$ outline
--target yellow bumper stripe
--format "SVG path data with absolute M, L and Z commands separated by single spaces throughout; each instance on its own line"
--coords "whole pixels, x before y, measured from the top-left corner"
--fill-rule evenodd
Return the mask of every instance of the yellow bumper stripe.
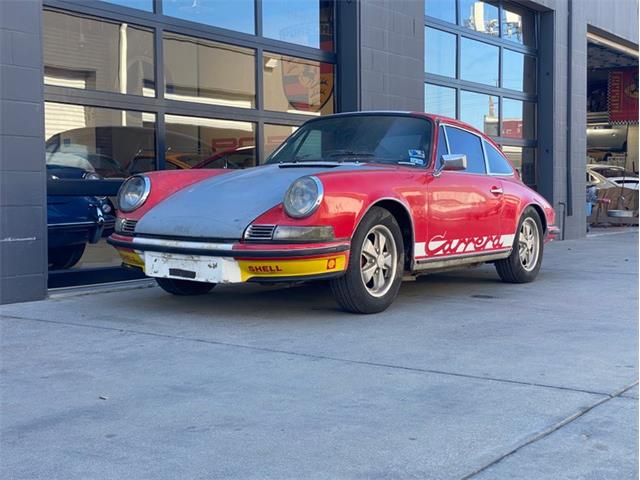
M 336 255 L 317 258 L 282 260 L 239 260 L 238 263 L 240 267 L 242 282 L 254 277 L 291 277 L 317 275 L 343 271 L 346 267 L 346 254 L 338 254 Z

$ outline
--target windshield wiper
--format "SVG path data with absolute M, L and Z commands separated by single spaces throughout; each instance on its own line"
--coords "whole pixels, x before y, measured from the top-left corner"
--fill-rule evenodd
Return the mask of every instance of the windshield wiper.
M 338 157 L 342 156 L 351 157 L 375 157 L 375 154 L 368 152 L 348 150 L 339 150 L 331 151 L 331 153 L 328 152 L 326 156 L 331 157 Z

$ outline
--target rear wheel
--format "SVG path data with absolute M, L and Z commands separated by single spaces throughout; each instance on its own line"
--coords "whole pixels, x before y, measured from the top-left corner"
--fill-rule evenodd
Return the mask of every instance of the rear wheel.
M 212 283 L 197 282 L 193 281 L 165 278 L 156 278 L 156 281 L 163 290 L 171 294 L 179 296 L 189 296 L 206 294 L 214 288 L 216 284 Z
M 344 276 L 331 281 L 330 285 L 335 298 L 344 310 L 355 313 L 376 313 L 385 310 L 393 301 L 397 295 L 401 282 L 404 263 L 404 249 L 401 230 L 392 214 L 383 208 L 373 207 L 364 217 L 352 240 L 349 264 Z
M 513 248 L 511 254 L 508 258 L 495 262 L 496 269 L 501 279 L 506 282 L 511 283 L 525 283 L 533 281 L 536 277 L 540 269 L 543 255 L 543 232 L 541 220 L 536 210 L 529 207 L 524 213 L 519 223 Z
M 56 247 L 48 249 L 48 263 L 51 270 L 67 269 L 72 267 L 78 263 L 84 253 L 86 245 L 84 244 L 79 244 L 77 245 L 73 245 L 62 247 Z

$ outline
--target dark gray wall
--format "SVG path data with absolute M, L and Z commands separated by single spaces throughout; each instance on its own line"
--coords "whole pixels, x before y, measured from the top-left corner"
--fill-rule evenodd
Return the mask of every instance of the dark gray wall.
M 362 110 L 406 110 L 423 111 L 424 104 L 424 0 L 361 0 L 360 14 L 361 18 L 361 80 L 360 105 Z
M 38 0 L 0 0 L 0 304 L 44 298 L 46 294 L 47 276 L 46 243 L 46 178 L 44 152 L 44 125 L 42 71 L 41 20 L 42 3 Z

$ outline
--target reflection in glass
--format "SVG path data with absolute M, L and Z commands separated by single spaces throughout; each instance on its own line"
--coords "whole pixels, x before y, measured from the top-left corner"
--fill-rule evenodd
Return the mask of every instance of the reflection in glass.
M 245 108 L 253 108 L 255 104 L 255 56 L 253 50 L 174 34 L 165 34 L 164 39 L 165 97 L 169 99 Z
M 141 165 L 147 165 L 142 171 L 155 169 L 155 114 L 46 102 L 45 109 L 46 168 L 48 184 L 66 179 L 93 181 L 102 177 L 124 178 L 137 171 Z M 50 271 L 80 268 L 117 266 L 121 263 L 117 252 L 103 240 L 112 233 L 115 224 L 114 209 L 114 200 L 105 196 L 101 197 L 73 195 L 66 196 L 48 195 L 47 200 L 48 264 Z
M 153 0 L 102 0 L 110 3 L 128 7 L 133 8 L 144 10 L 149 12 L 153 11 Z
M 464 121 L 490 136 L 498 136 L 499 104 L 498 97 L 472 92 L 460 90 L 460 120 Z
M 535 18 L 533 12 L 521 7 L 511 5 L 503 7 L 502 14 L 502 37 L 511 41 L 529 46 L 535 46 Z
M 534 57 L 510 50 L 505 48 L 503 51 L 502 76 L 502 87 L 530 93 L 535 92 L 536 82 L 536 59 Z
M 425 30 L 425 72 L 440 75 L 456 78 L 456 62 L 455 58 L 456 46 L 456 36 L 439 30 L 427 27 Z
M 536 169 L 536 157 L 534 148 L 527 148 L 503 145 L 501 147 L 507 157 L 519 173 L 524 183 L 534 188 L 535 188 L 537 183 L 536 180 L 537 176 Z
M 425 83 L 425 112 L 441 115 L 453 118 L 456 116 L 456 89 Z
M 255 123 L 246 122 L 174 115 L 166 114 L 165 118 L 166 128 L 166 144 L 165 169 L 222 168 L 240 169 L 255 166 Z
M 455 1 L 447 0 L 425 0 L 425 15 L 429 16 L 453 23 L 456 23 L 456 5 Z
M 264 124 L 263 159 L 265 159 L 278 147 L 293 133 L 297 130 L 298 126 L 292 126 L 269 124 Z
M 460 0 L 460 24 L 463 26 L 473 30 L 495 36 L 499 36 L 499 20 L 498 7 L 487 2 L 472 0 Z
M 263 59 L 264 96 L 265 109 L 293 113 L 312 115 L 324 115 L 333 113 L 334 68 L 331 64 L 265 52 Z
M 481 83 L 497 87 L 499 79 L 499 48 L 485 43 L 462 37 L 461 41 L 460 78 L 464 80 Z M 452 52 L 447 52 L 450 56 Z
M 86 173 L 96 173 L 105 178 L 125 178 L 132 174 L 155 169 L 155 114 L 50 102 L 45 102 L 45 129 L 47 170 L 56 169 L 63 169 L 68 172 L 79 170 Z
M 174 17 L 223 28 L 251 34 L 255 33 L 255 27 L 254 0 L 163 0 L 163 14 Z
M 501 136 L 509 138 L 535 138 L 535 104 L 531 102 L 525 102 L 513 99 L 503 98 L 502 107 L 502 115 L 503 115 Z
M 155 96 L 153 34 L 149 31 L 135 28 L 125 23 L 115 23 L 45 10 L 43 16 L 44 27 L 43 32 L 44 84 L 73 88 L 149 96 Z
M 297 0 L 293 2 L 289 0 L 262 0 L 263 33 L 265 37 L 315 48 L 319 48 L 325 51 L 333 51 L 334 25 L 334 6 L 332 0 Z

